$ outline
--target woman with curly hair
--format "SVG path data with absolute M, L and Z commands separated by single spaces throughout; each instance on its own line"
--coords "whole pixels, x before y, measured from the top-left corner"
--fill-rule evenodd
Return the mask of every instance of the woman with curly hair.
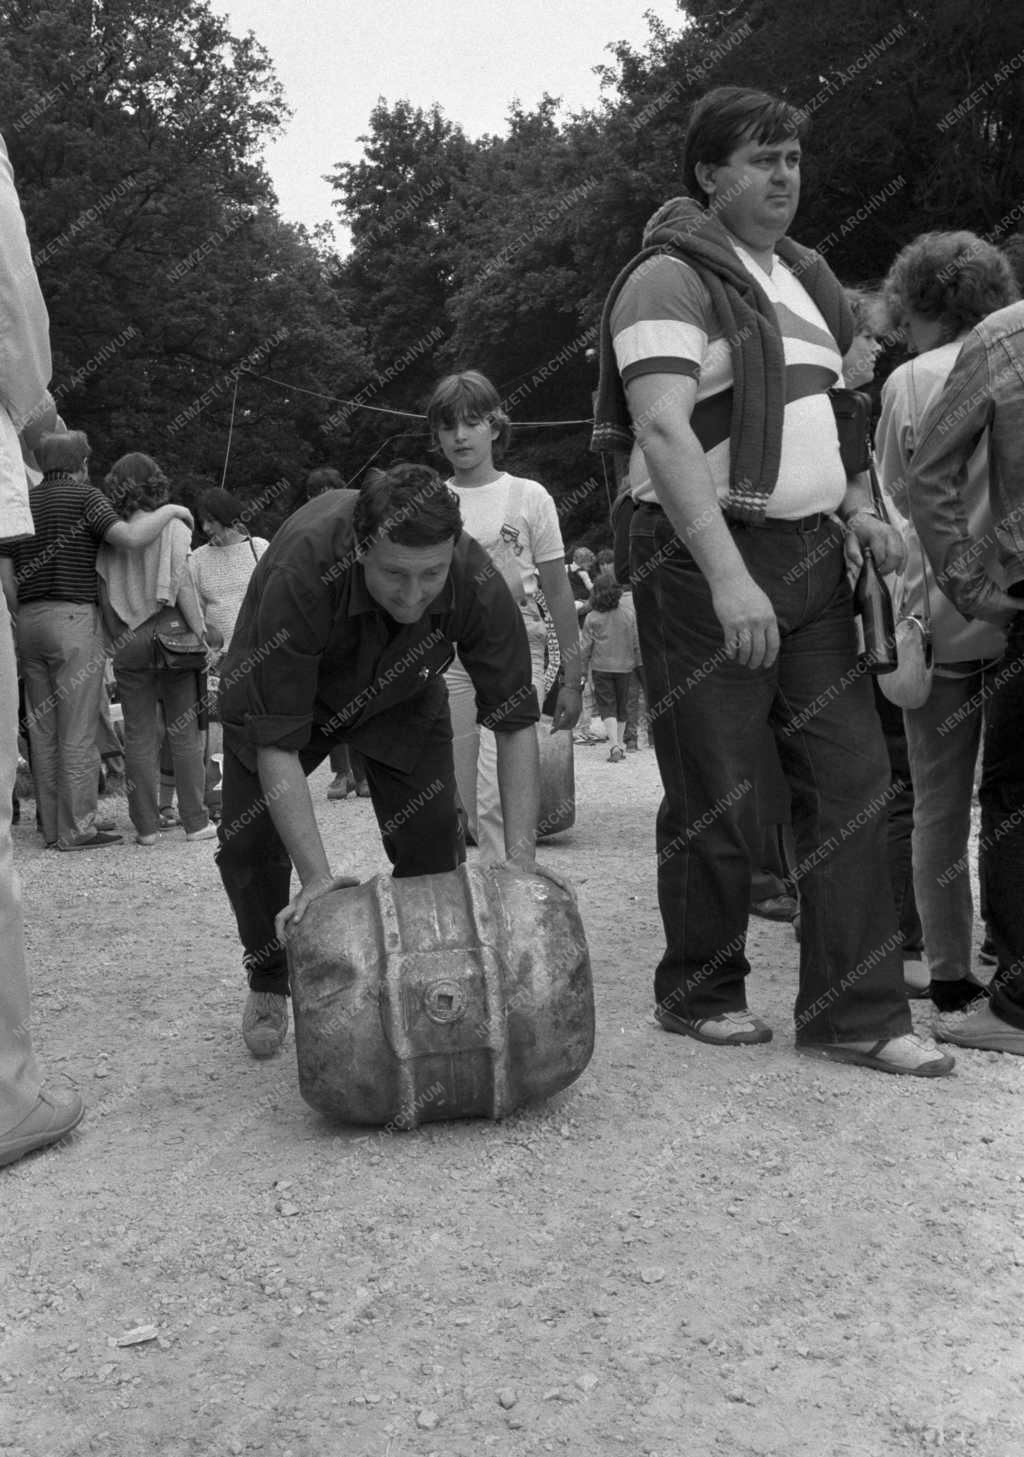
M 196 672 L 157 668 L 153 641 L 156 632 L 192 630 L 205 642 L 203 614 L 188 565 L 191 537 L 187 525 L 174 519 L 145 550 L 131 554 L 103 548 L 98 555 L 97 570 L 105 582 L 108 626 L 115 643 L 113 664 L 124 716 L 126 783 L 130 815 L 139 845 L 154 846 L 158 837 L 158 758 L 162 718 L 170 743 L 182 820 L 188 841 L 212 839 L 217 834 L 204 805 L 204 745 L 198 722 L 199 677 Z M 145 454 L 134 452 L 119 458 L 107 475 L 103 488 L 119 516 L 129 523 L 159 508 L 169 499 L 169 483 L 157 463 Z
M 973 909 L 969 874 L 954 869 L 966 866 L 975 767 L 982 730 L 984 691 L 1005 648 L 1005 633 L 986 621 L 965 619 L 940 590 L 926 561 L 915 529 L 932 505 L 908 491 L 909 468 L 924 416 L 945 385 L 966 335 L 982 318 L 1016 299 L 1017 290 L 1010 264 L 997 248 L 968 231 L 924 233 L 899 252 L 882 286 L 889 323 L 904 329 L 915 356 L 895 370 L 884 385 L 876 444 L 881 482 L 906 521 L 908 557 L 899 603 L 899 614 L 930 618 L 934 666 L 931 693 L 922 707 L 904 710 L 914 794 L 913 876 L 931 979 L 928 994 L 940 1011 L 960 1011 L 987 993 L 971 974 Z M 981 441 L 971 458 L 961 493 L 973 541 L 988 543 L 987 568 L 996 574 L 986 443 Z

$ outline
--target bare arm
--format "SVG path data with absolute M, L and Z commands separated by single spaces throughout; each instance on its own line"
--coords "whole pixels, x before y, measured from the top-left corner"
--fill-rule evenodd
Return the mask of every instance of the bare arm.
M 753 668 L 772 665 L 780 648 L 778 628 L 771 602 L 750 575 L 735 544 L 721 510 L 702 446 L 689 424 L 696 397 L 697 381 L 678 374 L 651 374 L 638 377 L 626 387 L 628 406 L 656 495 L 678 535 L 693 556 L 709 584 L 713 608 L 720 623 L 727 652 L 741 664 Z
M 299 877 L 302 889 L 275 918 L 275 929 L 279 938 L 283 937 L 286 927 L 300 922 L 308 905 L 329 891 L 347 885 L 358 885 L 358 879 L 332 876 L 315 816 L 307 780 L 296 752 L 267 747 L 257 750 L 257 769 L 271 817 Z
M 540 772 L 537 736 L 533 725 L 509 732 L 496 732 L 498 782 L 504 825 L 507 864 L 528 872 L 535 871 L 535 853 L 536 831 L 539 814 L 539 786 Z
M 16 615 L 18 607 L 16 576 L 14 563 L 12 559 L 0 556 L 0 585 L 12 619 Z
M 865 472 L 848 479 L 847 489 L 838 514 L 850 530 L 847 539 L 847 559 L 859 567 L 863 559 L 862 549 L 871 549 L 877 568 L 884 573 L 903 570 L 906 560 L 906 548 L 901 533 L 895 528 L 880 519 L 874 501 L 869 474 Z
M 563 684 L 559 691 L 552 723 L 552 731 L 572 728 L 578 721 L 582 703 L 580 685 L 582 674 L 580 659 L 579 626 L 575 605 L 564 566 L 564 557 L 537 564 L 540 585 L 553 622 L 558 642 L 563 675 Z
M 201 638 L 207 636 L 202 608 L 191 567 L 187 563 L 178 587 L 176 604 L 190 629 Z
M 121 521 L 111 526 L 104 537 L 105 541 L 113 546 L 124 549 L 138 549 L 148 545 L 157 538 L 171 520 L 182 519 L 191 531 L 194 527 L 193 517 L 186 507 L 169 503 L 151 512 L 141 512 L 129 522 Z

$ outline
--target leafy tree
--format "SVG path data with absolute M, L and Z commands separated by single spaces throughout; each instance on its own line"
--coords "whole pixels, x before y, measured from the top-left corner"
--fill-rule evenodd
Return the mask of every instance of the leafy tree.
M 330 283 L 319 251 L 303 232 L 281 222 L 259 150 L 287 114 L 268 59 L 254 38 L 235 39 L 203 0 L 56 0 L 43 10 L 16 1 L 0 4 L 0 123 L 9 144 L 51 319 L 56 391 L 66 419 L 93 432 L 98 452 L 107 463 L 127 448 L 151 451 L 169 469 L 186 498 L 202 481 L 221 475 L 237 377 L 238 400 L 228 482 L 284 511 L 306 468 L 322 451 L 319 429 L 329 404 L 257 382 L 271 376 L 330 393 L 343 392 L 363 365 L 359 339 Z M 268 496 L 266 488 L 286 477 L 293 484 Z

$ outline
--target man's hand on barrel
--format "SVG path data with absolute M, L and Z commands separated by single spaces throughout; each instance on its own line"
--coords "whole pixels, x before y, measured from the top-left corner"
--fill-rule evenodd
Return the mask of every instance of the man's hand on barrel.
M 280 911 L 275 918 L 275 933 L 280 941 L 284 941 L 286 929 L 298 925 L 310 904 L 329 892 L 342 888 L 358 886 L 360 882 L 358 878 L 343 875 L 318 877 L 302 887 L 285 908 Z

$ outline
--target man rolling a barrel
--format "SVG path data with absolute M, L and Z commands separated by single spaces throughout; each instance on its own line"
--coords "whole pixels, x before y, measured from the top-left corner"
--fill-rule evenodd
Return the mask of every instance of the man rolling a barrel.
M 382 838 L 397 877 L 452 871 L 466 856 L 455 787 L 451 730 L 443 675 L 456 647 L 476 689 L 478 722 L 496 731 L 507 866 L 533 873 L 538 801 L 537 703 L 526 631 L 513 597 L 478 542 L 463 534 L 457 499 L 431 468 L 404 464 L 383 473 L 359 494 L 329 492 L 305 504 L 280 529 L 252 576 L 222 672 L 220 706 L 224 729 L 223 803 L 217 863 L 238 924 L 250 989 L 243 1018 L 243 1036 L 254 1057 L 270 1056 L 281 1047 L 288 1029 L 288 977 L 282 936 L 319 896 L 358 880 L 331 872 L 305 778 L 341 742 L 361 750 Z M 289 900 L 292 865 L 301 883 Z

